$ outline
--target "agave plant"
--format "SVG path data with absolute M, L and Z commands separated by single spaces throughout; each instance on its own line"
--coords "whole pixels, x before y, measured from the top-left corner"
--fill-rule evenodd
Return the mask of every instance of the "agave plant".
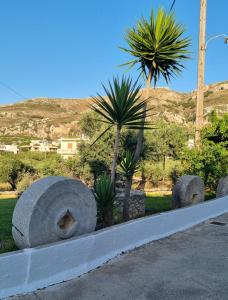
M 99 138 L 108 130 L 112 127 L 116 128 L 115 140 L 114 149 L 113 160 L 111 172 L 111 181 L 114 186 L 116 168 L 118 155 L 118 151 L 121 131 L 123 127 L 130 129 L 139 129 L 143 127 L 145 128 L 149 128 L 149 122 L 144 122 L 144 117 L 147 117 L 149 109 L 143 110 L 148 100 L 147 99 L 143 100 L 141 99 L 140 90 L 141 86 L 137 82 L 133 83 L 131 79 L 123 76 L 121 80 L 118 78 L 113 77 L 113 82 L 109 82 L 108 87 L 103 85 L 104 90 L 107 97 L 104 97 L 99 94 L 93 98 L 93 104 L 91 107 L 92 110 L 101 115 L 103 119 L 101 121 L 108 124 L 107 128 L 99 137 Z
M 103 226 L 108 226 L 112 225 L 113 221 L 113 209 L 115 197 L 116 196 L 114 191 L 112 182 L 111 181 L 109 176 L 105 174 L 103 174 L 96 183 L 95 188 L 95 198 L 97 203 L 98 217 L 103 224 Z
M 174 14 L 171 12 L 167 13 L 160 7 L 156 17 L 153 10 L 152 11 L 149 20 L 142 18 L 135 27 L 128 30 L 125 38 L 130 48 L 119 48 L 134 57 L 134 59 L 122 65 L 132 67 L 139 64 L 140 73 L 144 75 L 146 79 L 146 83 L 145 98 L 148 100 L 151 83 L 153 81 L 155 87 L 159 78 L 163 77 L 168 83 L 171 78 L 179 74 L 184 67 L 182 63 L 185 60 L 189 58 L 189 53 L 188 48 L 190 45 L 190 40 L 188 37 L 184 37 L 185 30 L 183 26 L 176 22 Z M 143 136 L 143 127 L 138 134 L 138 141 L 134 159 L 139 159 L 142 150 Z M 146 110 L 146 101 L 144 109 Z

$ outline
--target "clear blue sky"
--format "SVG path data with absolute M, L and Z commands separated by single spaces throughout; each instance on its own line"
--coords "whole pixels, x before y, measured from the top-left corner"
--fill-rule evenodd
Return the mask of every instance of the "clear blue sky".
M 14 89 L 19 93 L 28 98 L 45 96 L 50 97 L 85 97 L 94 95 L 97 91 L 101 92 L 101 82 L 107 82 L 113 75 L 120 74 L 125 70 L 116 67 L 130 58 L 122 52 L 117 47 L 125 45 L 124 34 L 127 28 L 133 25 L 142 16 L 148 17 L 150 11 L 152 7 L 156 9 L 160 5 L 168 9 L 172 1 L 167 0 L 40 0 L 0 0 L 0 81 Z M 186 65 L 186 69 L 181 76 L 173 81 L 170 87 L 179 91 L 189 91 L 196 88 L 199 5 L 200 0 L 176 0 L 175 8 L 177 19 L 185 25 L 187 32 L 192 38 L 192 59 Z M 214 41 L 210 44 L 207 52 L 206 75 L 206 82 L 211 83 L 228 79 L 228 48 L 221 39 Z M 228 0 L 208 0 L 207 32 L 208 36 L 223 33 L 228 33 Z M 0 103 L 10 103 L 23 99 L 0 84 Z M 136 76 L 137 71 L 131 71 L 131 75 Z M 160 86 L 165 84 L 160 82 Z

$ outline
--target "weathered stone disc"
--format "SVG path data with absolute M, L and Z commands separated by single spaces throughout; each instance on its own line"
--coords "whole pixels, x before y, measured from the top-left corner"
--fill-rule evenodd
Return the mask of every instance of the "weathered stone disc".
M 187 206 L 195 204 L 204 201 L 204 184 L 202 180 L 199 176 L 185 175 L 181 177 L 180 178 L 174 186 L 173 191 L 173 195 L 172 204 L 173 208 L 178 208 Z
M 97 212 L 95 199 L 91 191 L 81 181 L 65 177 L 57 176 L 50 176 L 37 181 L 30 186 L 21 196 L 17 202 L 13 215 L 12 224 L 13 224 L 12 231 L 14 240 L 16 244 L 20 249 L 54 242 L 60 240 L 87 233 L 93 231 L 96 225 L 96 214 Z
M 219 198 L 217 197 L 222 197 L 228 195 L 228 176 L 225 177 L 220 179 L 219 182 L 216 193 L 216 197 Z

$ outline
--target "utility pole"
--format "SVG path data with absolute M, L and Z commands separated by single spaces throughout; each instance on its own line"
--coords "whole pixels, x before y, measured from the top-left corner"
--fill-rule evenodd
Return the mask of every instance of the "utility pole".
M 206 18 L 207 0 L 200 0 L 200 20 L 199 39 L 199 43 L 198 64 L 198 80 L 197 95 L 196 112 L 195 133 L 195 145 L 198 149 L 199 148 L 201 144 L 201 138 L 200 133 L 203 125 L 203 121 L 204 115 L 203 116 L 204 108 L 204 100 L 205 78 L 205 63 L 206 41 Z

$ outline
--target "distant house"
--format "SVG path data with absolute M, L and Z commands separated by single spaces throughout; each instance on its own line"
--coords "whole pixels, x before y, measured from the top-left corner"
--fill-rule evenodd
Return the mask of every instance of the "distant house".
M 189 138 L 188 141 L 188 147 L 189 149 L 193 149 L 195 145 L 195 142 L 194 138 Z
M 16 144 L 8 145 L 4 144 L 0 144 L 0 151 L 9 152 L 13 152 L 11 153 L 17 154 L 19 150 L 17 145 Z
M 49 141 L 45 140 L 31 140 L 29 147 L 30 151 L 35 152 L 33 151 L 44 152 L 57 152 L 58 146 L 59 144 L 56 142 Z
M 88 141 L 88 139 L 83 136 L 80 138 L 63 138 L 59 139 L 60 145 L 60 147 L 57 152 L 58 153 L 65 159 L 67 159 L 71 157 L 74 157 L 78 152 L 79 145 L 83 142 Z

